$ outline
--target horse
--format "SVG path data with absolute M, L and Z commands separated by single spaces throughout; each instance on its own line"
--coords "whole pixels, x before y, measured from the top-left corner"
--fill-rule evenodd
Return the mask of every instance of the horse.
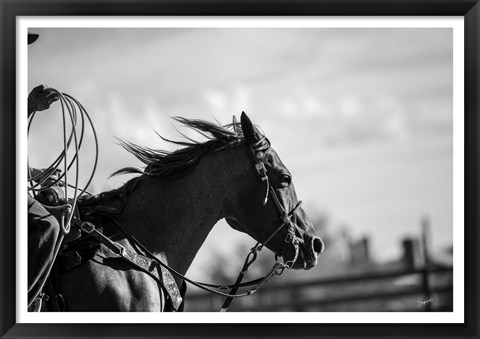
M 143 169 L 129 167 L 118 170 L 114 174 L 138 174 L 119 188 L 92 196 L 85 196 L 78 200 L 78 214 L 83 223 L 77 230 L 82 236 L 64 246 L 56 262 L 54 285 L 56 294 L 62 297 L 62 310 L 75 312 L 132 311 L 152 312 L 181 310 L 182 291 L 178 292 L 178 286 L 183 286 L 185 274 L 213 226 L 223 217 L 233 229 L 247 234 L 258 241 L 256 250 L 266 247 L 285 260 L 282 268 L 309 270 L 315 266 L 324 246 L 298 200 L 290 173 L 259 128 L 242 112 L 240 124 L 235 118 L 233 123 L 223 126 L 205 121 L 176 117 L 177 121 L 203 135 L 207 141 L 196 141 L 184 135 L 186 141 L 163 140 L 183 146 L 171 152 L 143 147 L 121 139 L 119 143 L 145 165 Z M 150 268 L 159 262 L 155 271 Z M 69 265 L 73 256 L 75 265 Z M 170 307 L 175 300 L 178 305 Z

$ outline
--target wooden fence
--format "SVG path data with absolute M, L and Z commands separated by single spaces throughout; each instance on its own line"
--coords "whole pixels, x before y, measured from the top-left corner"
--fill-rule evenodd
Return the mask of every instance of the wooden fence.
M 421 231 L 419 239 L 413 238 L 407 238 L 402 241 L 403 254 L 398 268 L 378 267 L 373 271 L 352 275 L 280 284 L 272 282 L 251 296 L 234 300 L 229 310 L 240 312 L 318 311 L 322 312 L 337 311 L 349 312 L 356 311 L 364 312 L 373 311 L 398 311 L 402 312 L 423 311 L 453 311 L 453 267 L 437 265 L 432 258 L 430 247 L 430 223 L 428 218 L 423 218 L 421 224 Z M 219 311 L 224 298 L 211 294 L 207 294 L 199 289 L 187 294 L 185 311 Z M 368 242 L 365 239 L 362 243 L 364 248 Z M 368 254 L 368 249 L 361 252 Z M 351 264 L 356 265 L 356 259 Z M 359 257 L 357 252 L 354 258 Z
M 290 311 L 366 311 L 401 311 L 405 312 L 420 311 L 452 311 L 453 306 L 453 267 L 436 267 L 430 268 L 413 269 L 361 274 L 300 282 L 266 285 L 257 293 L 247 297 L 234 300 L 229 311 L 267 312 Z M 223 299 L 215 295 L 197 291 L 192 291 L 186 300 L 186 311 L 218 311 L 222 304 Z

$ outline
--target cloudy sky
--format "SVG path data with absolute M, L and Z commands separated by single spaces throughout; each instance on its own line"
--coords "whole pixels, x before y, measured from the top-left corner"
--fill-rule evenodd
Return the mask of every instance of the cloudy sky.
M 157 137 L 154 130 L 169 138 L 177 138 L 169 116 L 180 116 L 227 123 L 244 111 L 263 129 L 293 176 L 297 192 L 311 218 L 326 213 L 330 218 L 331 230 L 348 229 L 354 237 L 372 235 L 373 254 L 382 260 L 398 255 L 400 238 L 419 233 L 420 218 L 427 216 L 431 219 L 434 245 L 438 248 L 452 243 L 453 110 L 452 106 L 453 68 L 452 30 L 447 28 L 330 29 L 324 28 L 277 28 L 133 29 L 44 28 L 29 30 L 40 34 L 40 38 L 28 50 L 28 90 L 39 84 L 46 84 L 78 99 L 90 114 L 99 135 L 100 155 L 99 167 L 90 190 L 94 194 L 121 185 L 128 177 L 107 178 L 118 167 L 140 165 L 132 156 L 115 144 L 115 136 L 150 147 L 173 149 Z M 36 117 L 29 140 L 29 161 L 35 167 L 47 167 L 60 149 L 60 112 L 54 108 Z M 218 252 L 227 255 L 232 242 L 254 242 L 220 222 L 213 230 L 193 265 L 191 273 L 198 276 L 197 268 Z M 86 144 L 86 154 L 82 159 L 82 174 L 91 166 L 91 144 Z

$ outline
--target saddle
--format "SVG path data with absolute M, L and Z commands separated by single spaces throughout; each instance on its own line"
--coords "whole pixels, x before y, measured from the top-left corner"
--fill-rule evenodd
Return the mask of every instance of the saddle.
M 161 287 L 165 293 L 167 300 L 164 311 L 182 312 L 184 308 L 184 297 L 186 293 L 186 285 L 184 281 L 180 290 L 171 273 L 151 258 L 142 253 L 137 247 L 135 252 L 128 249 L 103 234 L 102 222 L 106 222 L 100 216 L 86 217 L 80 207 L 82 201 L 79 201 L 71 223 L 70 231 L 64 238 L 59 252 L 55 260 L 52 271 L 43 292 L 39 297 L 48 303 L 48 308 L 54 311 L 65 311 L 67 307 L 62 294 L 57 292 L 58 288 L 59 275 L 75 268 L 93 259 L 99 262 L 103 262 L 104 258 L 97 255 L 101 249 L 104 253 L 108 253 L 107 258 L 120 258 L 139 270 L 151 276 Z M 47 210 L 60 222 L 61 215 L 63 210 L 62 206 L 45 206 Z M 42 300 L 37 300 L 37 310 L 42 306 Z

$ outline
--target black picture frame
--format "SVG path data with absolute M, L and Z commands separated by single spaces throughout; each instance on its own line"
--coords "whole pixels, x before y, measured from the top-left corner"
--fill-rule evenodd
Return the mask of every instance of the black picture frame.
M 0 333 L 2 338 L 25 338 L 29 337 L 62 338 L 87 338 L 91 337 L 110 338 L 196 337 L 213 338 L 221 337 L 238 338 L 318 338 L 396 337 L 479 338 L 478 313 L 479 304 L 478 283 L 479 274 L 478 191 L 478 158 L 479 101 L 480 5 L 478 0 L 421 0 L 417 1 L 403 0 L 338 0 L 334 1 L 308 0 L 295 1 L 275 0 L 232 0 L 228 1 L 194 0 L 158 1 L 154 0 L 70 1 L 0 0 L 1 30 L 1 88 L 0 95 L 1 111 L 0 134 L 1 138 L 0 197 L 1 202 L 0 213 L 1 268 L 0 279 Z M 465 20 L 465 225 L 465 324 L 348 324 L 348 320 L 343 324 L 25 324 L 16 322 L 16 306 L 15 255 L 16 251 L 15 228 L 16 222 L 15 185 L 17 178 L 15 166 L 16 149 L 15 102 L 16 80 L 16 17 L 21 16 L 114 16 L 195 15 L 229 16 L 234 15 L 266 16 L 275 15 L 342 16 L 359 15 L 382 16 L 463 16 Z

